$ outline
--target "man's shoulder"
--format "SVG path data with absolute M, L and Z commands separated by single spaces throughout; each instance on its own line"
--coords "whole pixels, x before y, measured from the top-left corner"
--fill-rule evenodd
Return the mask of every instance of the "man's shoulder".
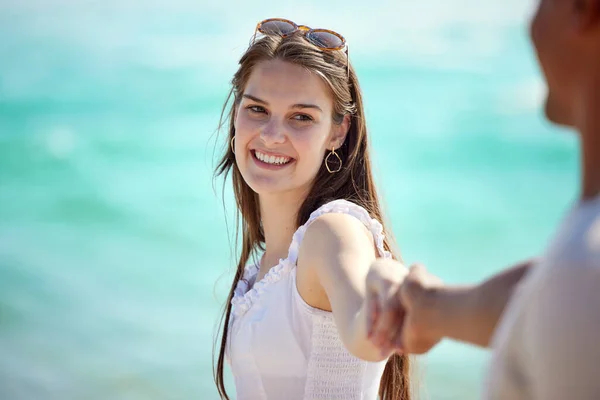
M 526 289 L 527 294 L 524 299 L 525 315 L 524 320 L 529 332 L 537 337 L 557 334 L 561 332 L 566 336 L 570 330 L 578 330 L 590 324 L 595 325 L 596 331 L 600 331 L 600 319 L 593 323 L 591 315 L 600 315 L 597 310 L 600 306 L 600 260 L 596 254 L 584 252 L 566 255 L 561 258 L 553 259 L 547 259 L 539 265 L 539 269 L 533 273 Z
M 581 267 L 588 268 L 592 267 L 600 268 L 600 208 L 594 204 L 594 207 L 580 207 L 573 212 L 566 219 L 557 232 L 553 240 L 548 247 L 544 261 L 551 269 L 558 268 L 568 268 Z

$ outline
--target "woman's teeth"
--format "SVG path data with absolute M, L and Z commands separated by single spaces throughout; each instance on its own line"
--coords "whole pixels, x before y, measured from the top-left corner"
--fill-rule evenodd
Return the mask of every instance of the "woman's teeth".
M 279 165 L 287 164 L 291 159 L 292 158 L 286 157 L 282 157 L 270 156 L 265 154 L 258 151 L 255 151 L 256 158 L 263 162 L 268 164 Z

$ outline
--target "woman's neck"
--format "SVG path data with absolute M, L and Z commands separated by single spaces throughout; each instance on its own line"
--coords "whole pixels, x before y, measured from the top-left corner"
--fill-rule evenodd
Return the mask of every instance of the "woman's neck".
M 288 250 L 297 227 L 297 215 L 304 198 L 296 193 L 279 193 L 275 195 L 260 195 L 260 206 L 262 225 L 265 238 L 265 252 L 262 265 L 265 267 L 270 267 L 276 264 L 279 259 L 287 257 Z

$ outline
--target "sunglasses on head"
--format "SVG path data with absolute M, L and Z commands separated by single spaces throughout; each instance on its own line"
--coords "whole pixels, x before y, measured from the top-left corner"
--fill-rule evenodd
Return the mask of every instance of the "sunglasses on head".
M 267 35 L 277 35 L 285 38 L 299 31 L 303 34 L 304 38 L 311 43 L 322 50 L 329 51 L 341 50 L 345 48 L 347 57 L 348 57 L 348 48 L 344 37 L 340 34 L 330 30 L 324 29 L 313 29 L 304 25 L 299 25 L 289 20 L 277 18 L 271 18 L 259 22 L 256 27 L 254 37 L 256 37 L 257 32 Z M 349 73 L 349 61 L 347 67 Z

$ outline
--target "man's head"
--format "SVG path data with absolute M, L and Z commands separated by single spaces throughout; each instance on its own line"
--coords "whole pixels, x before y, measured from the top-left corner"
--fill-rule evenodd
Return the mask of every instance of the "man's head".
M 594 90 L 600 90 L 600 0 L 539 0 L 539 6 L 531 24 L 531 34 L 540 64 L 548 85 L 548 97 L 546 103 L 546 115 L 551 121 L 562 125 L 577 126 L 584 111 L 592 97 Z

